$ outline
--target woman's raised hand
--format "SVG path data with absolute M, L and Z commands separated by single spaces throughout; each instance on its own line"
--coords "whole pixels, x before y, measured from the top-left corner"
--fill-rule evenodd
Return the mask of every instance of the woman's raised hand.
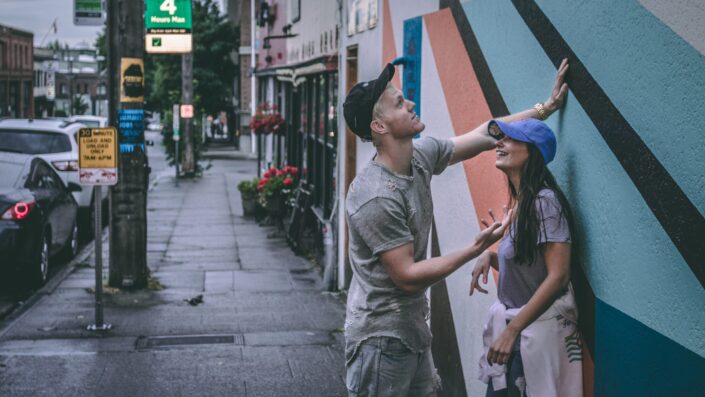
M 469 295 L 472 295 L 475 289 L 482 293 L 486 294 L 489 292 L 480 286 L 480 276 L 482 276 L 482 283 L 487 285 L 488 279 L 488 275 L 491 264 L 493 252 L 487 251 L 477 258 L 475 266 L 472 272 L 472 278 L 470 288 Z

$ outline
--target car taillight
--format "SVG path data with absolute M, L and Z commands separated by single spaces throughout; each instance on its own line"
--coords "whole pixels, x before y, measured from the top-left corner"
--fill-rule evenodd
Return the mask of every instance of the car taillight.
M 35 202 L 33 201 L 31 202 L 19 202 L 15 204 L 7 210 L 5 212 L 0 219 L 7 220 L 21 220 L 26 218 L 30 213 L 35 206 Z
M 78 169 L 78 162 L 76 161 L 54 161 L 52 163 L 57 170 L 62 171 L 77 171 Z

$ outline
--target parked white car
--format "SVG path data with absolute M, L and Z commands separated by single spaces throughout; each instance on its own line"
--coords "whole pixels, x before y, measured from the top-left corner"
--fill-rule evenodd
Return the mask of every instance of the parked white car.
M 89 115 L 81 115 L 77 116 L 72 116 L 67 119 L 72 122 L 77 122 L 83 124 L 87 127 L 92 128 L 103 128 L 108 126 L 108 119 L 105 117 Z
M 33 154 L 38 155 L 52 165 L 67 186 L 71 182 L 79 184 L 77 134 L 79 129 L 87 127 L 83 123 L 50 119 L 6 119 L 0 121 L 0 151 Z M 78 217 L 79 223 L 79 228 L 85 237 L 91 237 L 93 232 L 94 208 L 92 204 L 93 200 L 93 189 L 86 185 L 81 192 L 72 192 L 79 207 Z M 102 189 L 102 204 L 107 197 L 109 189 Z

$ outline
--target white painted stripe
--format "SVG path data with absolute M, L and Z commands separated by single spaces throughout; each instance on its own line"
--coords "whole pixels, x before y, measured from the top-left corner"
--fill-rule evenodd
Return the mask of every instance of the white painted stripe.
M 468 296 L 471 274 L 475 261 L 471 261 L 446 279 L 447 286 L 466 387 L 468 396 L 484 395 L 486 386 L 477 379 L 477 363 L 481 354 L 482 344 L 482 330 L 489 307 L 496 298 L 496 288 L 491 276 L 487 287 L 488 295 L 478 293 Z M 447 168 L 441 175 L 434 177 L 432 184 L 434 203 L 434 213 L 441 253 L 446 254 L 471 244 L 475 236 L 479 231 L 479 225 L 469 189 L 465 172 L 462 164 L 455 164 Z M 422 121 L 427 125 L 424 134 L 442 138 L 450 138 L 455 136 L 447 105 L 433 55 L 428 34 L 424 25 L 422 51 L 424 55 L 422 67 Z
M 672 0 L 668 1 L 658 0 L 638 0 L 642 5 L 693 47 L 702 54 L 705 55 L 705 19 L 705 3 L 701 0 Z

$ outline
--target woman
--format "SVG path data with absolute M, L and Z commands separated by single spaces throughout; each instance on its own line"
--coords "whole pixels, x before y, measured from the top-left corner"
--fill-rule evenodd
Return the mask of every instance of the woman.
M 507 174 L 513 218 L 509 230 L 500 242 L 497 253 L 487 252 L 479 258 L 473 271 L 470 294 L 475 290 L 486 293 L 479 283 L 480 275 L 486 284 L 490 266 L 499 271 L 498 300 L 490 309 L 490 318 L 483 334 L 485 353 L 481 359 L 481 379 L 488 383 L 487 396 L 582 396 L 581 344 L 577 330 L 577 310 L 570 283 L 572 216 L 568 202 L 546 165 L 553 160 L 556 150 L 556 139 L 552 130 L 540 120 L 528 119 L 512 123 L 493 121 L 489 124 L 490 134 L 497 139 L 496 150 L 496 167 Z

